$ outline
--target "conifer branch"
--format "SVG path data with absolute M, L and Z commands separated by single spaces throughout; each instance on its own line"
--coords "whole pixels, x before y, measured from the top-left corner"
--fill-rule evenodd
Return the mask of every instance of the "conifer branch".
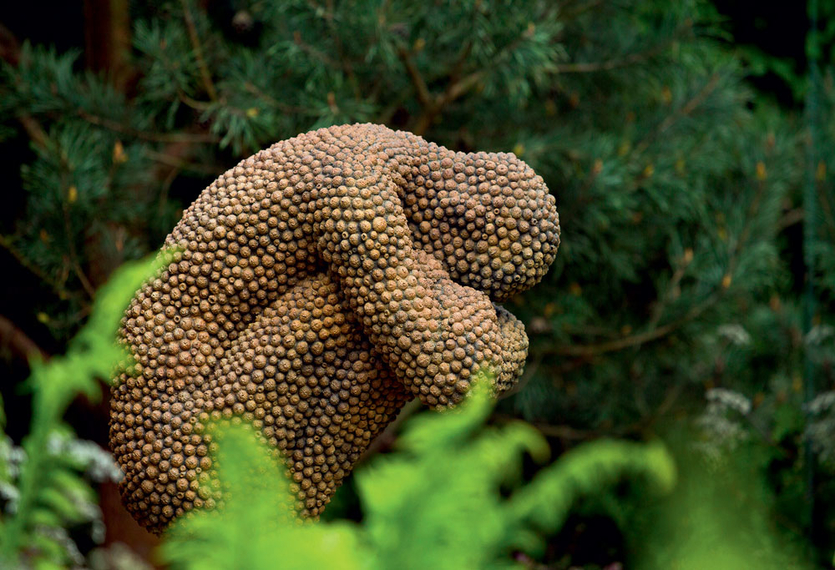
M 327 66 L 338 69 L 342 66 L 325 53 L 304 41 L 299 31 L 294 31 L 293 36 L 294 42 L 302 51 L 326 64 Z
M 802 208 L 795 208 L 785 213 L 780 219 L 777 224 L 778 231 L 781 231 L 797 223 L 800 223 L 804 219 L 805 213 Z
M 591 0 L 583 4 L 581 4 L 570 10 L 566 8 L 573 3 L 569 1 L 557 6 L 558 14 L 563 21 L 567 21 L 575 19 L 580 15 L 600 6 L 602 4 L 604 4 L 604 0 Z
M 308 110 L 298 105 L 288 105 L 266 93 L 256 85 L 250 82 L 245 82 L 243 85 L 244 89 L 251 94 L 263 100 L 270 105 L 284 113 L 302 114 Z
M 487 70 L 481 70 L 473 72 L 459 79 L 459 76 L 464 66 L 473 44 L 467 43 L 462 48 L 456 61 L 452 66 L 449 75 L 449 81 L 443 93 L 435 97 L 431 95 L 422 76 L 413 61 L 410 52 L 401 49 L 401 58 L 416 89 L 418 98 L 423 108 L 423 112 L 417 119 L 414 126 L 410 130 L 416 134 L 421 135 L 425 134 L 433 122 L 441 115 L 448 105 L 460 98 L 478 85 L 487 75 Z M 531 33 L 528 28 L 521 35 L 508 45 L 504 47 L 496 57 L 512 52 Z
M 109 130 L 150 142 L 171 143 L 210 143 L 214 144 L 220 141 L 218 137 L 209 133 L 160 133 L 138 130 L 115 121 L 89 113 L 83 110 L 78 110 L 79 117 L 92 124 L 103 127 Z
M 429 107 L 433 105 L 433 99 L 421 74 L 413 60 L 411 52 L 402 47 L 399 51 L 400 57 L 403 62 L 410 79 L 414 85 L 418 101 L 422 107 Z
M 65 202 L 64 207 L 64 221 L 70 266 L 81 284 L 84 290 L 92 300 L 95 296 L 95 290 L 81 266 L 74 242 L 69 211 Z
M 31 262 L 12 244 L 10 239 L 6 236 L 0 235 L 0 246 L 4 249 L 23 267 L 40 280 L 48 285 L 61 300 L 69 299 L 76 296 L 69 291 L 60 283 L 45 273 Z
M 27 360 L 33 357 L 39 357 L 43 360 L 47 360 L 49 355 L 22 330 L 9 319 L 0 314 L 0 346 L 4 346 L 9 348 L 17 355 Z
M 568 441 L 585 441 L 608 437 L 629 437 L 646 431 L 659 419 L 663 417 L 671 410 L 682 394 L 685 384 L 679 383 L 673 385 L 668 388 L 663 399 L 656 408 L 636 421 L 620 427 L 605 429 L 601 428 L 593 429 L 582 429 L 563 424 L 552 424 L 545 422 L 530 422 L 536 429 L 545 436 Z M 517 418 L 500 414 L 494 414 L 494 418 L 501 421 L 513 421 Z
M 193 17 L 188 4 L 188 0 L 180 0 L 184 14 L 184 18 L 188 31 L 189 36 L 204 86 L 208 95 L 213 102 L 219 98 L 204 57 L 202 47 Z
M 832 193 L 827 192 L 828 187 L 819 180 L 817 182 L 817 193 L 820 197 L 820 202 L 823 210 L 827 217 L 827 223 L 823 224 L 823 225 L 828 231 L 834 240 L 835 238 L 835 211 L 833 211 L 833 207 L 830 201 L 831 195 Z
M 644 51 L 634 53 L 604 61 L 594 62 L 580 62 L 559 64 L 555 67 L 558 73 L 591 73 L 601 71 L 608 71 L 637 64 L 652 58 L 662 53 L 667 49 L 687 31 L 692 29 L 692 22 L 686 21 L 684 25 L 675 30 L 669 37 L 648 49 Z M 589 3 L 590 7 L 596 6 L 599 2 L 595 1 Z
M 635 53 L 622 57 L 604 61 L 594 62 L 587 62 L 565 63 L 556 65 L 556 71 L 560 73 L 591 73 L 601 71 L 607 71 L 637 64 L 653 57 L 659 54 L 669 47 L 676 35 L 668 41 L 657 45 L 645 51 Z
M 341 68 L 345 74 L 353 90 L 355 99 L 358 101 L 362 99 L 359 83 L 354 72 L 353 66 L 349 58 L 346 56 L 338 27 L 335 22 L 334 15 L 334 4 L 333 0 L 326 0 L 326 5 L 324 9 L 314 0 L 308 0 L 308 4 L 314 9 L 314 13 L 320 14 L 327 24 L 330 33 L 337 51 Z
M 447 106 L 465 94 L 473 88 L 484 78 L 484 72 L 474 72 L 460 80 L 454 80 L 449 83 L 444 93 L 435 98 L 429 106 L 424 108 L 424 112 L 419 116 L 413 129 L 413 132 L 420 135 L 425 134 L 436 118 L 441 115 Z
M 48 142 L 48 136 L 43 128 L 38 121 L 28 114 L 24 113 L 17 116 L 18 121 L 32 142 L 39 147 L 43 148 L 47 146 Z
M 178 99 L 184 104 L 190 108 L 194 110 L 203 112 L 212 109 L 212 103 L 210 102 L 200 101 L 193 98 L 181 91 L 178 91 Z
M 681 119 L 690 115 L 700 106 L 701 106 L 710 95 L 718 87 L 721 74 L 716 71 L 709 79 L 703 87 L 690 99 L 674 113 L 668 116 L 635 147 L 635 155 L 640 154 L 648 148 L 652 142 L 665 132 Z
M 13 67 L 17 67 L 20 60 L 20 45 L 13 33 L 0 22 L 0 58 Z M 27 113 L 17 114 L 16 118 L 31 140 L 39 147 L 45 147 L 48 139 L 46 133 L 37 120 Z
M 682 317 L 658 327 L 610 341 L 595 344 L 581 345 L 574 344 L 557 346 L 552 350 L 545 352 L 552 354 L 588 358 L 639 346 L 657 340 L 670 334 L 701 315 L 721 298 L 721 291 L 716 291 L 702 302 L 692 308 Z
M 652 311 L 651 317 L 649 321 L 649 328 L 654 328 L 658 323 L 663 315 L 666 308 L 670 301 L 678 297 L 675 293 L 681 281 L 684 277 L 690 261 L 685 257 L 676 269 L 667 285 L 664 293 L 656 304 Z M 690 253 L 692 258 L 692 250 Z
M 171 154 L 163 152 L 158 152 L 146 149 L 144 154 L 155 161 L 168 166 L 174 167 L 175 169 L 196 172 L 213 176 L 217 176 L 223 172 L 223 169 L 210 165 L 194 163 L 178 158 L 175 154 Z

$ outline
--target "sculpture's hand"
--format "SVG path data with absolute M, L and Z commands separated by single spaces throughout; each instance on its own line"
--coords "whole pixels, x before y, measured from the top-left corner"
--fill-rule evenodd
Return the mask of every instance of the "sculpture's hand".
M 521 376 L 528 353 L 528 340 L 523 323 L 503 307 L 494 305 L 498 319 L 502 349 L 503 361 L 503 366 L 500 374 L 495 381 L 494 390 L 497 395 L 506 392 L 515 386 Z

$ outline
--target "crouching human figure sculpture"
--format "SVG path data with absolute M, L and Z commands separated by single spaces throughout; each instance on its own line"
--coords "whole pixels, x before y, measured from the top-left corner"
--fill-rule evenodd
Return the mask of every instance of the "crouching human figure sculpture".
M 324 128 L 276 144 L 241 162 L 212 183 L 186 211 L 164 245 L 175 252 L 169 266 L 137 292 L 123 319 L 121 337 L 136 361 L 131 370 L 121 375 L 112 391 L 110 445 L 125 475 L 120 491 L 127 508 L 145 528 L 158 533 L 178 516 L 194 508 L 211 507 L 219 497 L 204 484 L 212 467 L 205 425 L 213 419 L 238 416 L 252 423 L 287 463 L 301 516 L 317 517 L 370 442 L 414 396 L 436 409 L 455 405 L 467 394 L 473 375 L 484 366 L 493 371 L 495 394 L 508 390 L 519 377 L 527 354 L 527 338 L 522 324 L 497 304 L 539 282 L 556 256 L 561 234 L 554 198 L 533 170 L 512 154 L 457 153 L 405 132 L 368 124 Z

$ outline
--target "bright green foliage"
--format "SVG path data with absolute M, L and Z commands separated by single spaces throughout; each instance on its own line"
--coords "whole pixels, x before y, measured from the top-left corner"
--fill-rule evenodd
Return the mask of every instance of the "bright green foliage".
M 282 568 L 361 568 L 360 548 L 354 527 L 348 523 L 336 523 L 325 525 L 303 524 L 294 517 L 291 496 L 283 465 L 265 445 L 259 444 L 251 427 L 238 421 L 216 424 L 211 431 L 214 441 L 216 468 L 214 483 L 222 486 L 226 499 L 221 508 L 186 517 L 171 529 L 161 550 L 162 557 L 175 568 L 195 570 L 236 569 L 268 570 L 276 567 L 279 561 Z
M 662 444 L 604 440 L 587 443 L 567 452 L 524 484 L 520 482 L 521 461 L 525 451 L 540 463 L 548 457 L 548 447 L 538 431 L 521 421 L 485 426 L 493 407 L 482 378 L 471 398 L 459 408 L 442 413 L 426 412 L 409 421 L 394 453 L 376 456 L 355 475 L 363 510 L 362 522 L 299 522 L 291 513 L 292 500 L 279 455 L 255 438 L 252 428 L 238 418 L 209 428 L 215 469 L 202 483 L 210 490 L 220 486 L 226 498 L 216 510 L 194 512 L 177 523 L 167 536 L 160 555 L 173 567 L 185 570 L 301 568 L 518 568 L 517 553 L 535 556 L 542 551 L 542 537 L 559 531 L 570 511 L 585 502 L 607 497 L 617 516 L 628 497 L 613 499 L 608 490 L 623 478 L 638 480 L 643 507 L 632 518 L 640 528 L 653 529 L 642 536 L 636 554 L 649 567 L 669 567 L 670 561 L 685 568 L 728 568 L 754 557 L 762 568 L 799 567 L 794 556 L 779 549 L 759 510 L 759 523 L 741 542 L 727 539 L 728 519 L 716 519 L 724 510 L 699 501 L 659 503 L 659 493 L 672 491 L 677 475 L 672 459 Z M 73 396 L 82 392 L 93 398 L 99 393 L 95 377 L 108 377 L 124 353 L 112 342 L 125 301 L 152 267 L 146 263 L 121 270 L 100 293 L 89 323 L 72 343 L 68 354 L 36 367 L 32 379 L 35 424 L 23 447 L 27 455 L 14 482 L 19 490 L 14 511 L 0 518 L 0 552 L 4 564 L 41 568 L 72 568 L 64 527 L 84 516 L 83 508 L 93 500 L 92 490 L 80 476 L 82 465 L 71 457 L 49 452 L 50 441 L 58 433 L 61 441 L 72 442 L 72 434 L 60 419 Z M 723 399 L 745 412 L 749 405 L 736 397 L 725 395 Z M 9 484 L 7 465 L 0 464 L 0 484 Z M 688 472 L 685 500 L 692 492 L 693 472 Z M 646 536 L 669 536 L 669 540 L 646 542 Z M 685 512 L 692 520 L 685 526 L 676 518 Z M 738 545 L 758 549 L 753 555 Z
M 93 313 L 87 324 L 73 340 L 66 355 L 54 358 L 48 363 L 34 362 L 29 383 L 34 396 L 31 431 L 21 444 L 26 457 L 20 464 L 16 479 L 17 495 L 13 512 L 0 514 L 0 566 L 13 565 L 18 562 L 40 568 L 61 567 L 69 560 L 64 543 L 55 537 L 66 536 L 61 530 L 73 522 L 88 519 L 85 506 L 95 502 L 92 490 L 79 474 L 86 466 L 71 454 L 59 453 L 49 450 L 54 443 L 71 437 L 71 431 L 62 421 L 63 415 L 73 398 L 82 394 L 94 401 L 101 396 L 99 378 L 110 378 L 116 366 L 125 356 L 116 342 L 116 332 L 124 306 L 157 263 L 133 263 L 119 271 L 97 296 Z M 7 466 L 1 463 L 6 454 L 0 454 L 0 482 L 11 483 Z
M 629 476 L 634 477 L 651 474 L 652 491 L 663 493 L 671 491 L 676 483 L 676 468 L 668 452 L 660 442 L 641 444 L 610 440 L 599 440 L 591 444 L 583 445 L 562 456 L 558 461 L 540 472 L 533 482 L 519 490 L 514 496 L 510 510 L 512 518 L 521 522 L 532 522 L 536 527 L 546 531 L 561 527 L 576 497 L 592 495 L 622 477 Z
M 581 446 L 539 473 L 533 480 L 504 498 L 500 490 L 517 488 L 522 455 L 526 450 L 542 461 L 549 451 L 538 431 L 518 421 L 501 427 L 483 425 L 493 407 L 485 390 L 478 390 L 459 410 L 423 414 L 410 421 L 394 453 L 378 457 L 355 474 L 364 513 L 361 525 L 341 521 L 303 524 L 289 515 L 290 502 L 281 464 L 264 445 L 258 445 L 251 429 L 239 421 L 213 428 L 218 482 L 228 497 L 220 509 L 185 517 L 167 536 L 162 556 L 177 569 L 272 569 L 279 560 L 282 568 L 449 568 L 494 568 L 514 566 L 511 554 L 516 550 L 533 551 L 540 545 L 536 531 L 556 532 L 578 498 L 602 491 L 625 476 L 647 480 L 656 491 L 670 491 L 676 476 L 671 458 L 660 444 L 599 441 Z
M 699 434 L 684 431 L 669 438 L 678 442 L 676 460 L 680 474 L 675 490 L 660 501 L 649 498 L 634 513 L 624 531 L 629 542 L 630 559 L 626 566 L 649 570 L 679 568 L 683 570 L 756 568 L 779 570 L 788 569 L 797 570 L 817 567 L 805 551 L 807 545 L 788 519 L 775 519 L 771 515 L 777 502 L 787 498 L 775 496 L 761 471 L 763 447 L 754 439 L 744 439 L 706 457 L 699 448 Z M 715 439 L 701 444 L 714 445 Z M 726 396 L 728 404 L 734 399 Z

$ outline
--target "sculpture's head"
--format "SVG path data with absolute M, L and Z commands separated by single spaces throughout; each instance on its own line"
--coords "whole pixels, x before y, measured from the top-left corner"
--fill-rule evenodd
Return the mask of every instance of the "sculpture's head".
M 522 291 L 529 289 L 541 280 L 554 260 L 560 243 L 560 229 L 555 198 L 550 194 L 544 181 L 524 162 L 511 153 L 479 153 L 456 153 L 421 167 L 421 174 L 416 179 L 415 197 L 406 201 L 406 209 L 410 218 L 415 242 L 431 253 L 442 262 L 453 280 L 487 293 L 493 301 L 502 302 Z

